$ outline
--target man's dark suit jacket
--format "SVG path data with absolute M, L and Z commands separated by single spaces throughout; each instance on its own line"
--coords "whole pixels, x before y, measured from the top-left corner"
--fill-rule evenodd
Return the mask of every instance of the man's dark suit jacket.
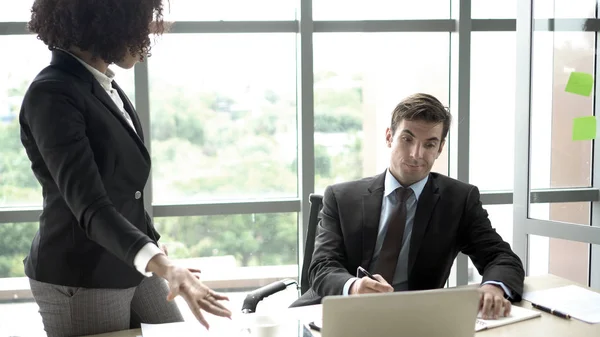
M 524 272 L 520 259 L 492 228 L 486 211 L 482 207 L 477 187 L 435 173 L 431 173 L 417 204 L 409 250 L 408 271 L 408 290 L 424 290 L 444 287 L 454 260 L 460 251 L 469 256 L 485 281 L 501 281 L 512 291 L 513 301 L 520 301 L 523 290 Z M 373 256 L 378 232 L 384 189 L 385 173 L 373 177 L 329 186 L 325 191 L 323 200 L 322 219 L 317 230 L 314 253 L 309 270 L 311 288 L 291 306 L 318 304 L 323 296 L 342 295 L 344 284 L 355 275 L 358 266 L 368 266 Z
M 144 208 L 143 190 L 150 172 L 150 156 L 145 146 L 140 121 L 131 103 L 120 88 L 114 83 L 135 126 L 137 134 L 130 126 L 110 97 L 87 69 L 68 53 L 53 49 L 51 64 L 39 73 L 26 93 L 20 113 L 21 139 L 31 163 L 31 167 L 43 190 L 43 210 L 40 216 L 40 228 L 33 240 L 30 252 L 24 262 L 26 275 L 38 281 L 60 285 L 93 288 L 126 288 L 138 285 L 143 277 L 134 267 L 133 262 L 135 256 L 146 243 L 158 241 L 159 236 Z

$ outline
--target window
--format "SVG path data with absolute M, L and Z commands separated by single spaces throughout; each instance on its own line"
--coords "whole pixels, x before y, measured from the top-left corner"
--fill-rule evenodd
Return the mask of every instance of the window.
M 268 214 L 252 214 L 163 218 L 154 218 L 156 230 L 161 234 L 160 242 L 168 246 L 169 256 L 179 260 L 184 260 L 198 266 L 203 270 L 203 280 L 220 280 L 230 276 L 234 282 L 238 277 L 244 277 L 245 271 L 251 272 L 253 267 L 272 266 L 292 266 L 291 270 L 297 273 L 297 213 L 270 213 Z M 251 273 L 252 278 L 261 274 Z M 232 288 L 225 284 L 222 288 Z
M 298 213 L 271 213 L 269 214 L 253 214 L 183 217 L 154 218 L 155 225 L 161 236 L 160 242 L 166 245 L 170 256 L 181 266 L 199 268 L 202 272 L 202 281 L 208 286 L 215 290 L 226 293 L 231 299 L 225 305 L 234 312 L 240 311 L 247 292 L 281 279 L 298 279 Z M 278 309 L 287 307 L 299 296 L 295 287 L 290 286 L 287 290 L 276 294 L 258 304 L 261 309 L 269 308 Z M 192 321 L 195 319 L 184 300 L 180 298 L 176 301 L 185 318 Z M 220 323 L 214 319 L 215 325 Z
M 592 18 L 596 17 L 596 0 L 533 0 L 533 16 L 535 19 L 548 18 Z
M 23 260 L 29 253 L 32 241 L 38 229 L 38 223 L 0 223 L 0 278 L 21 277 L 25 276 L 24 269 Z
M 478 0 L 471 0 L 471 15 L 473 19 L 495 19 L 516 18 L 517 14 L 517 0 L 500 1 Z M 514 68 L 510 69 L 514 72 Z M 472 73 L 473 76 L 473 70 Z
M 21 0 L 17 1 L 7 0 L 0 0 L 0 8 L 3 8 L 0 12 L 0 22 L 27 22 L 30 20 L 31 12 L 31 8 L 34 0 Z
M 470 159 L 469 181 L 481 190 L 513 190 L 514 155 L 515 80 L 516 58 L 516 34 L 512 32 L 472 32 L 471 58 L 470 147 Z M 492 159 L 494 164 L 490 165 Z
M 154 203 L 184 203 L 207 200 L 297 197 L 296 43 L 296 34 L 193 34 L 189 35 L 166 35 L 157 44 L 149 61 Z
M 533 235 L 529 235 L 529 276 L 544 275 L 549 273 L 585 285 L 589 285 L 589 271 L 590 263 L 589 257 L 591 244 L 586 243 Z
M 49 64 L 50 53 L 42 42 L 37 40 L 34 36 L 0 36 L 0 44 L 19 51 L 18 53 L 0 53 L 0 142 L 1 146 L 0 151 L 0 207 L 41 205 L 41 189 L 30 168 L 30 163 L 21 144 L 18 117 L 24 95 L 29 85 L 39 71 Z
M 536 32 L 533 37 L 531 124 L 531 188 L 588 187 L 591 183 L 592 141 L 573 141 L 572 136 L 573 118 L 593 115 L 593 96 L 587 97 L 566 92 L 565 87 L 572 71 L 593 73 L 595 53 L 594 48 L 594 32 Z
M 389 156 L 385 142 L 385 129 L 389 126 L 393 109 L 404 97 L 417 92 L 425 92 L 434 95 L 446 106 L 449 101 L 449 33 L 386 33 L 368 34 L 356 33 L 348 34 L 315 34 L 314 43 L 315 147 L 316 193 L 322 193 L 328 184 L 357 179 L 383 172 L 389 165 Z M 443 155 L 437 160 L 434 170 L 447 175 L 447 145 Z M 406 53 L 406 47 L 419 44 L 419 48 Z
M 234 0 L 222 0 L 218 1 L 200 0 L 170 0 L 170 7 L 165 1 L 165 19 L 169 21 L 218 21 L 222 20 L 227 21 L 272 20 L 294 20 L 298 15 L 296 4 L 300 1 L 286 0 L 260 0 L 256 1 Z
M 365 1 L 357 0 L 313 0 L 313 16 L 314 20 L 396 20 L 419 19 L 446 19 L 450 18 L 450 0 L 432 0 L 410 1 L 378 0 Z

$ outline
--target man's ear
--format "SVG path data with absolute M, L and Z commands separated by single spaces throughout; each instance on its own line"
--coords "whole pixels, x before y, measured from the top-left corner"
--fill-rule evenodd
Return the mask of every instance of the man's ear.
M 436 157 L 437 160 L 443 151 L 443 149 L 445 145 L 445 140 L 442 140 L 440 143 L 438 151 Z
M 390 128 L 388 128 L 390 127 L 386 128 L 386 145 L 390 148 L 393 141 L 393 134 Z

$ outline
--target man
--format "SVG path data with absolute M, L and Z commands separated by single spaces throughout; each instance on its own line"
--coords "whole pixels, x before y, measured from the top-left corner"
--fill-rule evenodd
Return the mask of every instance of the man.
M 480 308 L 484 318 L 490 319 L 509 314 L 512 301 L 520 301 L 523 290 L 524 272 L 521 261 L 491 226 L 487 213 L 482 207 L 477 187 L 429 171 L 442 152 L 451 122 L 451 115 L 435 97 L 427 94 L 415 94 L 399 102 L 392 115 L 391 126 L 387 128 L 385 141 L 391 151 L 389 168 L 382 174 L 360 180 L 329 186 L 324 192 L 322 220 L 317 230 L 314 254 L 309 270 L 311 289 L 293 306 L 320 303 L 322 297 L 332 295 L 346 295 L 440 288 L 444 286 L 458 252 L 468 255 L 483 276 Z M 359 266 L 371 272 L 376 279 L 354 277 Z

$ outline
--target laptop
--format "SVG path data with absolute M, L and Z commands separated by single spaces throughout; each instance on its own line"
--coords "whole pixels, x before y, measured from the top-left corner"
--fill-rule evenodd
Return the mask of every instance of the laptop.
M 418 291 L 398 292 L 382 294 L 365 294 L 357 296 L 330 296 L 323 299 L 322 337 L 364 337 L 368 336 L 387 337 L 430 337 L 434 336 L 455 337 L 474 336 L 480 296 L 478 290 L 474 288 L 447 288 L 441 289 Z

